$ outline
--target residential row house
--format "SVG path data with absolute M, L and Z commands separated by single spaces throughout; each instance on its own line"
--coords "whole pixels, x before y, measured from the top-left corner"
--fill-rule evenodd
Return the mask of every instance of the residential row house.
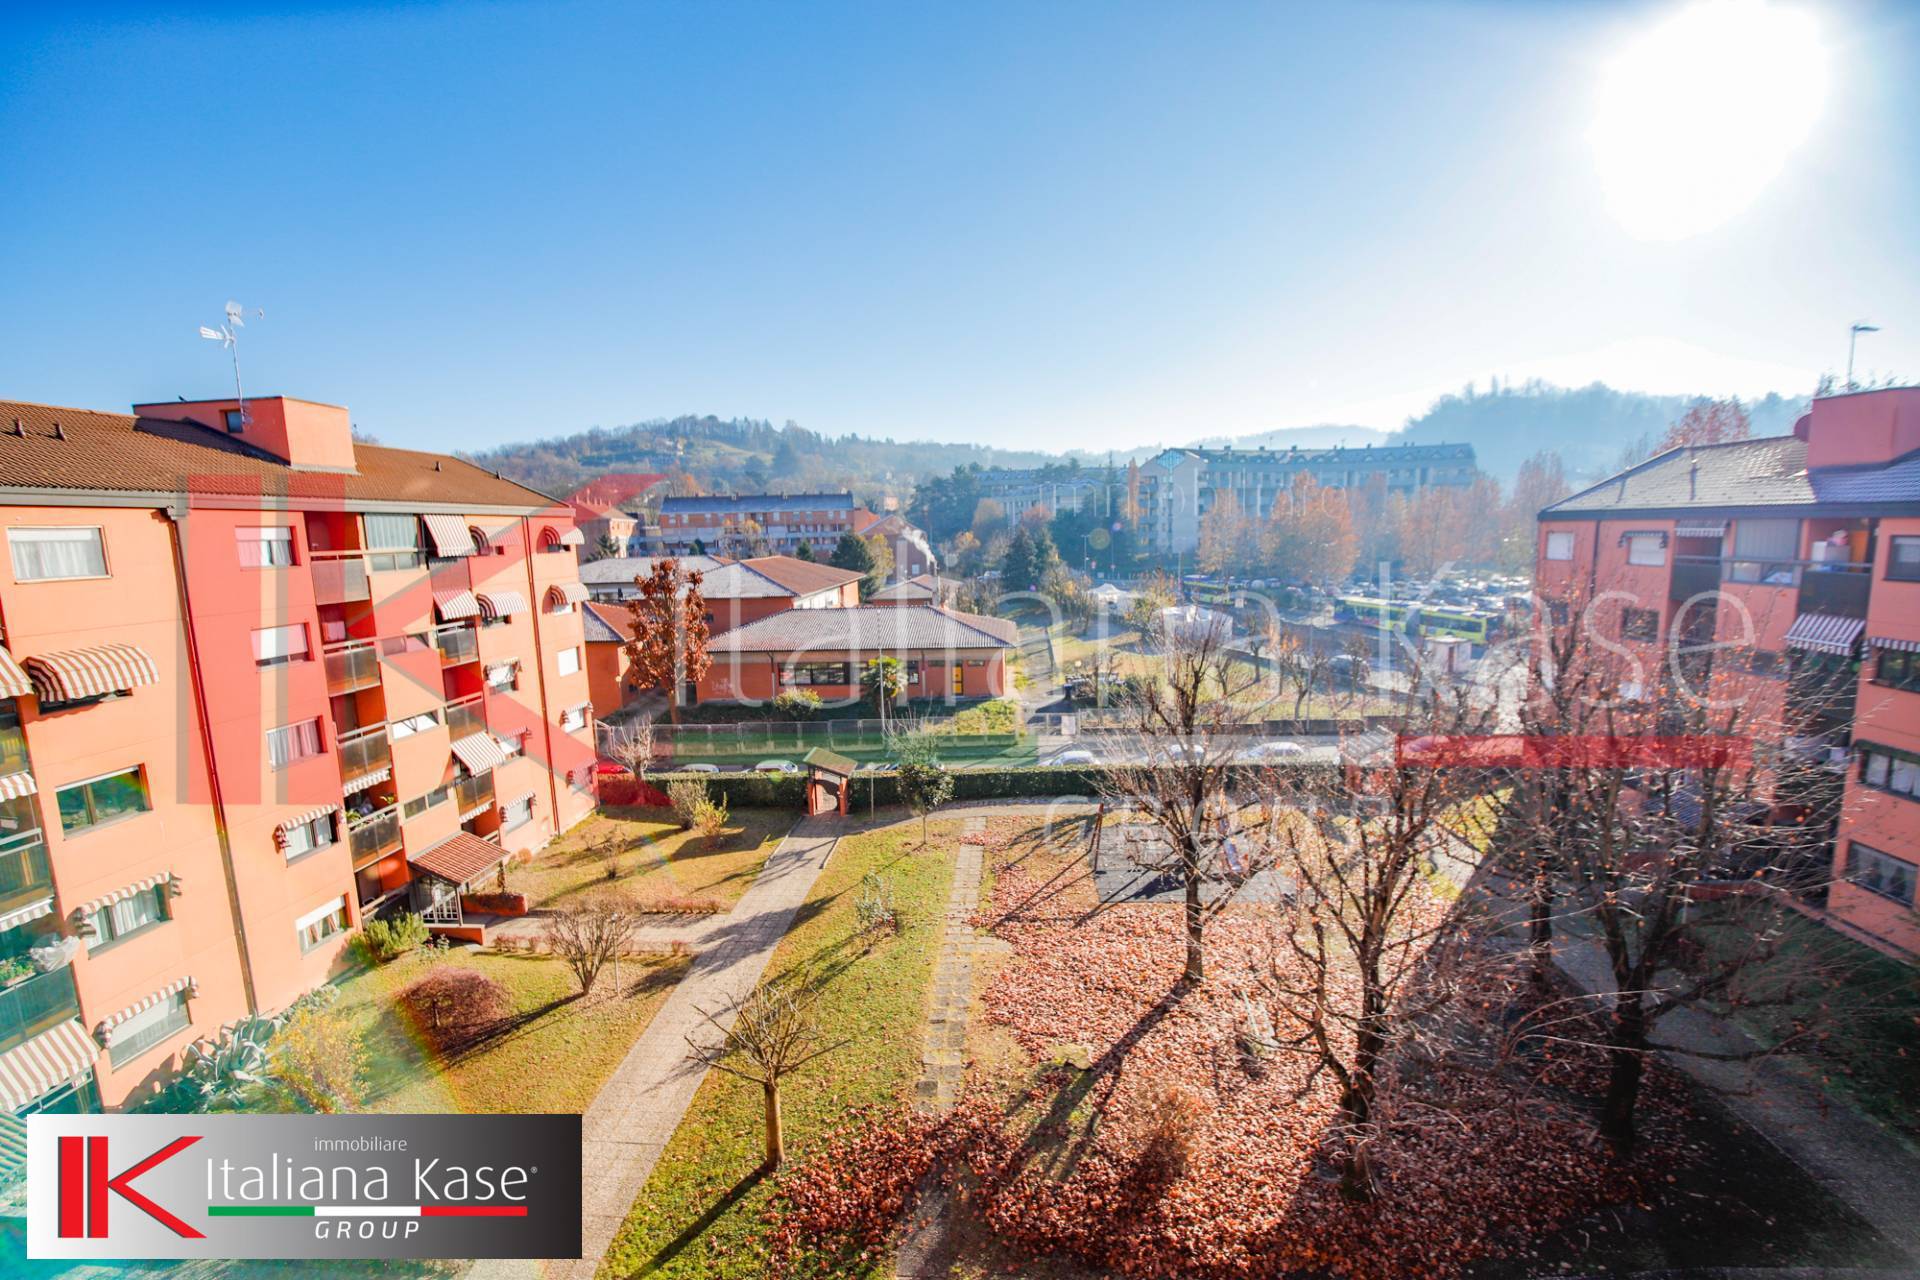
M 345 408 L 278 397 L 138 405 L 130 415 L 4 402 L 0 409 L 0 955 L 0 1114 L 125 1107 L 166 1084 L 191 1043 L 246 1015 L 280 1010 L 336 972 L 351 932 L 374 913 L 419 910 L 438 929 L 460 928 L 462 890 L 486 886 L 503 861 L 531 852 L 593 810 L 592 735 L 574 531 L 568 506 L 456 458 L 357 442 Z
M 1763 748 L 1831 769 L 1842 789 L 1828 844 L 1819 843 L 1825 915 L 1835 926 L 1885 947 L 1920 955 L 1915 883 L 1920 882 L 1920 388 L 1898 388 L 1817 397 L 1791 435 L 1673 449 L 1548 507 L 1539 514 L 1535 585 L 1552 610 L 1562 601 L 1595 601 L 1594 633 L 1622 649 L 1674 655 L 1704 687 L 1714 664 L 1739 663 L 1741 696 L 1758 700 L 1748 723 L 1772 728 Z
M 824 561 L 844 534 L 857 531 L 856 506 L 850 492 L 782 495 L 768 494 L 667 497 L 660 504 L 657 545 L 644 548 L 648 554 L 677 555 L 692 553 L 747 554 L 761 549 L 770 554 L 794 555 L 805 543 Z
M 1472 486 L 1478 472 L 1473 447 L 1462 443 L 1425 445 L 1271 449 L 1179 448 L 1165 450 L 1139 467 L 1137 500 L 1146 544 L 1161 555 L 1190 554 L 1198 547 L 1200 522 L 1224 494 L 1231 494 L 1240 512 L 1263 521 L 1301 475 L 1309 475 L 1322 487 L 1349 490 L 1378 486 L 1383 494 L 1408 496 L 1435 487 L 1463 489 Z

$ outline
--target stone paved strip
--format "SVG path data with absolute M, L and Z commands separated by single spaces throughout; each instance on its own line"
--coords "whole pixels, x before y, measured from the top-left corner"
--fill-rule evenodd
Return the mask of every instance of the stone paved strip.
M 978 905 L 982 879 L 982 845 L 965 841 L 985 832 L 985 817 L 971 816 L 963 823 L 962 842 L 958 848 L 940 950 L 936 961 L 922 1060 L 922 1074 L 915 1088 L 916 1105 L 928 1110 L 946 1110 L 956 1101 L 964 1073 L 966 1031 L 973 984 L 973 961 L 977 945 L 976 932 L 970 921 Z

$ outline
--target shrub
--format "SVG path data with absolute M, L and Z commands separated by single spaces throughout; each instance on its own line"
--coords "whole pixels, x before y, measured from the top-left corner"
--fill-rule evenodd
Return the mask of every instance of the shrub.
M 469 1044 L 496 1029 L 511 1012 L 511 999 L 504 985 L 469 967 L 442 965 L 399 992 L 398 1000 L 432 1047 L 441 1053 Z
M 530 907 L 525 893 L 501 891 L 462 895 L 462 906 L 464 910 L 487 914 L 510 916 L 525 915 Z
M 859 931 L 863 934 L 872 935 L 884 932 L 897 932 L 900 925 L 899 914 L 895 904 L 890 884 L 879 877 L 877 873 L 870 871 L 863 876 L 856 895 L 855 905 Z
M 803 721 L 812 719 L 822 710 L 822 700 L 819 694 L 810 689 L 789 689 L 779 693 L 772 699 L 773 718 L 777 720 Z
M 681 777 L 668 782 L 667 793 L 671 806 L 683 829 L 692 829 L 703 807 L 709 805 L 708 792 L 705 782 L 696 777 Z
M 718 801 L 703 799 L 693 810 L 693 827 L 703 837 L 710 840 L 719 835 L 730 819 L 730 812 L 724 796 Z
M 297 1011 L 273 1043 L 273 1060 L 280 1085 L 304 1106 L 318 1114 L 355 1111 L 362 1103 L 361 1081 L 367 1066 L 367 1053 L 358 1036 L 341 1016 L 324 1008 L 308 1007 Z
M 633 898 L 633 910 L 643 914 L 718 914 L 725 909 L 717 899 L 706 896 L 679 894 L 659 894 Z
M 1191 1086 L 1170 1081 L 1159 1081 L 1150 1086 L 1144 1107 L 1145 1125 L 1144 1138 L 1136 1158 L 1140 1177 L 1150 1186 L 1163 1186 L 1177 1179 L 1185 1170 L 1197 1146 L 1201 1125 L 1207 1110 L 1205 1097 Z
M 365 921 L 354 942 L 365 959 L 374 964 L 385 964 L 428 941 L 429 932 L 422 916 L 416 913 L 401 913 L 389 918 L 376 918 Z

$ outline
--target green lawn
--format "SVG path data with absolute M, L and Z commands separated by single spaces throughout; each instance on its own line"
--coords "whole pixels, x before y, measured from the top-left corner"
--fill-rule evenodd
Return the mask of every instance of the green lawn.
M 769 966 L 769 975 L 808 965 L 823 988 L 819 1014 L 826 1030 L 854 1036 L 854 1041 L 791 1079 L 782 1091 L 790 1163 L 803 1158 L 811 1145 L 843 1126 L 847 1109 L 906 1096 L 918 1073 L 927 993 L 941 935 L 959 822 L 935 821 L 931 845 L 922 851 L 917 821 L 843 839 Z M 606 1276 L 730 1277 L 759 1280 L 765 1269 L 757 1246 L 769 1187 L 753 1175 L 762 1155 L 762 1103 L 758 1087 L 713 1071 L 702 1086 L 612 1247 L 602 1273 Z M 890 882 L 905 925 L 901 933 L 869 946 L 856 933 L 854 898 L 862 876 L 871 870 Z
M 678 822 L 665 809 L 605 808 L 557 839 L 526 866 L 510 871 L 510 888 L 527 894 L 534 907 L 563 903 L 587 890 L 611 887 L 640 899 L 683 895 L 715 899 L 723 910 L 733 907 L 794 821 L 795 814 L 779 810 L 735 810 L 727 829 L 712 840 L 679 829 Z M 596 843 L 611 832 L 622 841 L 619 879 L 610 882 Z

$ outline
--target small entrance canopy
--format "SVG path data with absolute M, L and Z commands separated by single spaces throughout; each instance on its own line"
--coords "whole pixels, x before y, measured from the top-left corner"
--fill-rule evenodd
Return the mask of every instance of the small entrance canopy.
M 857 767 L 855 760 L 827 749 L 817 747 L 808 751 L 801 759 L 808 769 L 808 779 L 805 791 L 807 813 L 811 815 L 834 810 L 844 814 L 848 812 L 849 802 L 847 783 Z

